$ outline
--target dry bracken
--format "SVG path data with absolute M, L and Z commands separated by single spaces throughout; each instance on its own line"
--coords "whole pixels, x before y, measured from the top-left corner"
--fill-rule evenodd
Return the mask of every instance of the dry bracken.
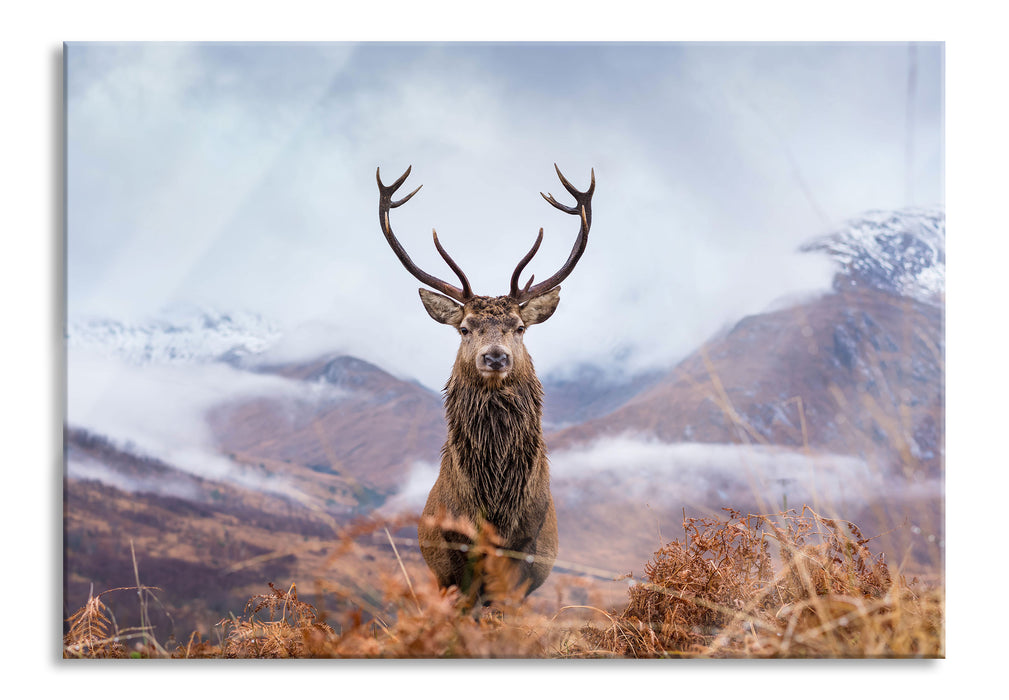
M 456 587 L 441 588 L 432 575 L 416 567 L 412 578 L 401 560 L 382 575 L 380 600 L 350 599 L 337 615 L 302 600 L 294 583 L 284 588 L 268 584 L 269 592 L 251 597 L 242 614 L 220 621 L 216 643 L 193 633 L 185 644 L 160 644 L 151 639 L 150 630 L 120 629 L 97 595 L 69 618 L 63 653 L 66 658 L 121 658 L 129 656 L 170 656 L 176 658 L 348 658 L 823 657 L 942 657 L 944 653 L 944 593 L 941 586 L 928 586 L 895 573 L 854 523 L 822 517 L 808 508 L 769 515 L 746 514 L 726 508 L 726 518 L 683 518 L 684 538 L 661 546 L 629 589 L 626 606 L 619 611 L 588 604 L 572 604 L 572 591 L 593 586 L 590 578 L 563 574 L 552 611 L 546 598 L 524 599 L 522 590 L 508 590 L 508 559 L 519 554 L 501 549 L 491 529 L 473 533 L 472 546 L 487 586 L 494 587 L 495 605 L 476 612 Z M 334 545 L 334 557 L 353 557 L 354 539 L 381 532 L 396 549 L 391 533 L 405 522 L 362 521 Z

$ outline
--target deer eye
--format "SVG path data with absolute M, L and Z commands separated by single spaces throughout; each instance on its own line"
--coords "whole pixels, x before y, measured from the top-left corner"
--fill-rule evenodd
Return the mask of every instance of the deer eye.
M 468 329 L 464 327 L 460 327 L 459 331 L 463 336 L 468 335 L 469 331 Z
M 521 326 L 519 326 L 515 331 L 516 334 L 521 334 L 524 332 L 525 328 Z

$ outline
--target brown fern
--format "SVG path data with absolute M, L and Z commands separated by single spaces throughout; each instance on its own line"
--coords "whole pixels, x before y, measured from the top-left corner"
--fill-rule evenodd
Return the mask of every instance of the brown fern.
M 63 658 L 120 658 L 126 655 L 124 647 L 117 637 L 110 632 L 112 623 L 107 614 L 107 609 L 98 596 L 89 595 L 88 602 L 67 620 L 70 624 L 69 630 L 64 638 Z
M 727 520 L 684 518 L 685 541 L 671 543 L 660 549 L 645 568 L 645 578 L 630 589 L 629 602 L 622 614 L 612 616 L 606 628 L 587 626 L 581 636 L 592 651 L 632 657 L 688 655 L 695 656 L 799 656 L 803 657 L 936 656 L 943 655 L 943 591 L 922 588 L 892 575 L 882 555 L 869 552 L 870 538 L 864 537 L 855 523 L 822 517 L 806 507 L 798 514 L 791 510 L 771 516 L 746 515 L 727 508 Z M 777 549 L 781 566 L 773 567 L 771 549 Z

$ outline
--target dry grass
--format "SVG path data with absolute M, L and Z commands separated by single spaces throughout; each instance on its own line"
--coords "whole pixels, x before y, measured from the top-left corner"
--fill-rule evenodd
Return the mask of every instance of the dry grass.
M 97 596 L 90 595 L 85 605 L 67 619 L 69 629 L 65 635 L 63 651 L 64 658 L 120 658 L 156 655 L 166 655 L 165 650 L 151 637 L 149 629 L 142 626 L 138 627 L 119 628 L 109 609 L 101 600 L 102 596 L 121 591 L 134 590 L 138 593 L 141 606 L 146 617 L 147 599 L 146 594 L 150 589 L 142 587 L 110 589 Z M 133 640 L 138 640 L 133 652 L 129 651 L 125 644 Z
M 630 588 L 628 606 L 603 629 L 590 628 L 583 631 L 596 650 L 632 657 L 690 656 L 709 657 L 936 657 L 944 656 L 943 593 L 892 575 L 882 555 L 872 556 L 867 540 L 853 523 L 823 518 L 807 507 L 799 514 L 789 510 L 772 516 L 746 515 L 730 510 L 727 520 L 685 518 L 685 541 L 674 541 L 659 550 L 645 568 L 646 579 Z
M 203 640 L 195 633 L 183 644 L 156 642 L 148 629 L 119 630 L 98 596 L 93 596 L 69 619 L 63 654 L 69 658 L 171 657 L 176 658 L 397 658 L 753 657 L 944 657 L 944 595 L 942 589 L 906 580 L 869 551 L 870 542 L 852 522 L 827 519 L 807 508 L 770 515 L 746 515 L 727 509 L 726 519 L 684 518 L 684 539 L 664 545 L 646 565 L 644 580 L 630 582 L 626 607 L 620 612 L 593 605 L 566 604 L 560 587 L 556 607 L 545 612 L 542 595 L 533 603 L 501 590 L 499 582 L 506 581 L 511 553 L 498 549 L 491 535 L 480 536 L 471 547 L 488 587 L 499 586 L 500 602 L 475 611 L 457 590 L 440 590 L 430 576 L 409 575 L 385 523 L 374 521 L 354 529 L 333 549 L 333 556 L 347 556 L 355 537 L 384 530 L 399 563 L 384 577 L 382 603 L 349 600 L 349 611 L 334 619 L 301 598 L 294 583 L 285 589 L 269 584 L 269 592 L 251 597 L 243 613 L 218 623 L 218 640 Z M 137 592 L 147 591 L 137 574 Z

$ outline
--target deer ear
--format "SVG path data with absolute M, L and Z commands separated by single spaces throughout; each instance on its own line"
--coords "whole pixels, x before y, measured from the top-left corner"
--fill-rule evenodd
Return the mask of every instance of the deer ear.
M 545 321 L 554 313 L 559 302 L 559 297 L 560 287 L 556 287 L 542 295 L 535 297 L 519 307 L 519 312 L 523 322 L 527 325 L 531 325 Z
M 461 323 L 464 316 L 464 307 L 447 297 L 422 288 L 418 290 L 422 301 L 429 315 L 435 320 L 440 323 L 456 326 Z

